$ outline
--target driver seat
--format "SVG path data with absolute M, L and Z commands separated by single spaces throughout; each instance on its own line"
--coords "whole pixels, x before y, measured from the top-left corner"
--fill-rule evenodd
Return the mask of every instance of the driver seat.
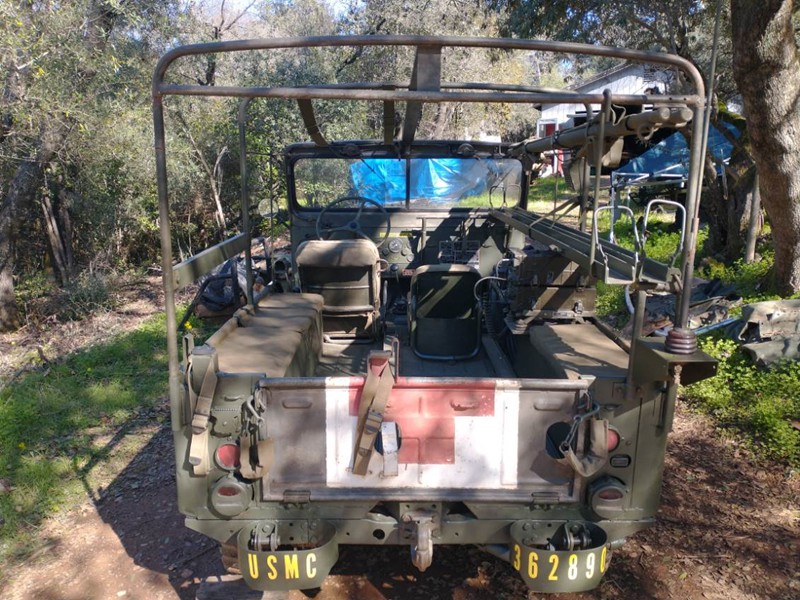
M 377 247 L 371 240 L 363 239 L 346 240 L 306 240 L 298 246 L 295 256 L 302 292 L 321 294 L 323 298 L 323 332 L 332 335 L 353 338 L 365 337 L 374 338 L 379 330 L 380 288 L 380 259 Z

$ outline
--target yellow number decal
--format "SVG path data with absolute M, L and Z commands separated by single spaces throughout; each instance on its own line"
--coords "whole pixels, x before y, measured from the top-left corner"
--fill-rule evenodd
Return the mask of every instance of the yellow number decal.
M 558 568 L 559 560 L 558 555 L 552 554 L 549 559 L 549 562 L 553 565 L 550 573 L 547 580 L 554 581 L 558 581 L 558 577 L 556 573 Z
M 571 554 L 568 559 L 568 580 L 575 580 L 578 575 L 578 556 L 575 554 Z
M 606 566 L 607 551 L 607 547 L 604 546 L 601 553 L 600 562 L 600 573 L 604 573 Z
M 536 579 L 538 575 L 538 555 L 536 552 L 532 552 L 529 554 L 528 565 L 528 575 L 530 579 Z
M 521 550 L 520 546 L 515 544 L 513 548 L 514 553 L 513 564 L 513 568 L 518 571 L 519 571 L 521 564 Z
M 586 574 L 586 578 L 590 579 L 594 576 L 595 570 L 596 556 L 594 552 L 587 555 Z

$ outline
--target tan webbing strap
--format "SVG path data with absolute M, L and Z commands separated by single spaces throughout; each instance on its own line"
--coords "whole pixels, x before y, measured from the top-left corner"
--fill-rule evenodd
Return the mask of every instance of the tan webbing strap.
M 317 146 L 327 146 L 328 142 L 324 137 L 320 129 L 316 119 L 312 103 L 310 99 L 297 99 L 298 104 L 303 122 L 310 136 Z
M 240 439 L 240 472 L 243 477 L 247 479 L 259 479 L 265 476 L 269 472 L 274 460 L 274 440 L 270 438 L 258 441 L 255 446 L 255 453 L 253 450 L 252 439 L 250 433 L 244 433 Z
M 194 412 L 191 425 L 194 434 L 207 430 L 211 407 L 218 380 L 217 373 L 217 367 L 218 363 L 216 354 L 213 354 L 205 373 L 200 392 L 194 408 Z
M 380 430 L 383 416 L 389 396 L 394 384 L 394 378 L 389 363 L 391 356 L 390 352 L 375 352 L 370 353 L 368 360 L 368 371 L 362 392 L 359 408 L 359 414 L 352 471 L 356 475 L 366 475 L 367 470 L 374 446 L 376 437 Z
M 200 393 L 194 406 L 194 411 L 191 424 L 192 430 L 189 453 L 189 462 L 194 468 L 194 475 L 207 475 L 211 467 L 208 449 L 208 424 L 213 400 L 218 380 L 217 371 L 218 362 L 216 352 L 211 357 L 203 379 Z M 189 385 L 191 390 L 191 381 Z
M 182 425 L 185 425 L 191 422 L 196 404 L 197 400 L 197 396 L 192 385 L 192 380 L 193 364 L 190 357 L 185 373 L 185 379 L 184 383 L 187 391 L 187 398 L 183 405 L 183 420 Z
M 581 459 L 577 456 L 571 447 L 564 451 L 564 458 L 558 461 L 570 465 L 581 477 L 588 477 L 593 475 L 599 471 L 606 463 L 608 458 L 608 420 L 592 419 L 589 424 L 589 450 Z

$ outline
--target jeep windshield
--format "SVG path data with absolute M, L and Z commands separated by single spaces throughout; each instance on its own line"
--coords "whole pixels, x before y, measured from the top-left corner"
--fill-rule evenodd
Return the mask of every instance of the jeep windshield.
M 367 198 L 383 206 L 410 209 L 450 209 L 517 205 L 522 189 L 522 163 L 516 159 L 471 157 L 397 158 L 369 158 L 310 157 L 298 159 L 294 164 L 295 199 L 301 208 L 323 208 L 344 197 Z

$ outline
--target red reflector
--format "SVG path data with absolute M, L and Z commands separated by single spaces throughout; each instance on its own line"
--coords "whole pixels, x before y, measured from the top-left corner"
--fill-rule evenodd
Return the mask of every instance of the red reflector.
M 217 495 L 226 497 L 230 497 L 239 495 L 240 491 L 238 488 L 231 486 L 222 486 L 217 489 Z
M 599 491 L 597 495 L 600 499 L 610 501 L 619 500 L 623 498 L 623 493 L 620 489 L 616 488 L 608 487 L 610 488 L 605 488 Z
M 616 430 L 609 428 L 608 433 L 607 441 L 608 451 L 613 451 L 619 446 L 620 442 L 620 435 Z
M 235 444 L 224 444 L 217 448 L 215 455 L 216 462 L 221 467 L 225 469 L 233 470 L 239 467 L 240 464 L 239 459 L 239 446 Z

